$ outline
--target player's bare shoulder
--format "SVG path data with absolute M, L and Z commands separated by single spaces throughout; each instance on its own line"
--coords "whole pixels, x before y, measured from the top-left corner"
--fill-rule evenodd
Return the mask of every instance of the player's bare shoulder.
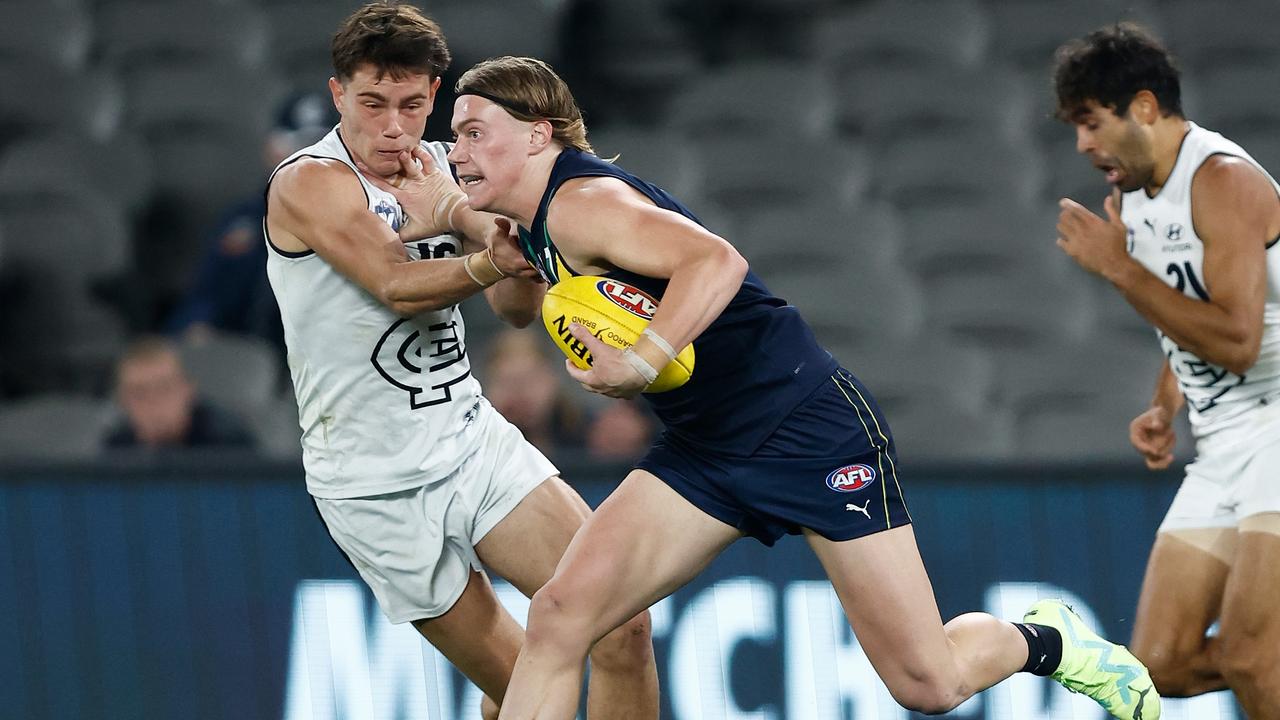
M 274 244 L 286 251 L 300 251 L 311 248 L 301 237 L 314 237 L 317 226 L 343 222 L 345 216 L 367 210 L 367 199 L 359 179 L 350 167 L 336 159 L 320 157 L 302 157 L 279 168 L 272 177 L 268 187 L 267 200 L 267 228 Z
M 1270 240 L 1280 234 L 1280 196 L 1274 183 L 1258 166 L 1244 158 L 1228 154 L 1215 154 L 1205 159 L 1192 178 L 1192 206 L 1193 220 L 1197 227 L 1214 219 L 1211 215 L 1223 214 L 1231 216 L 1251 226 L 1264 229 L 1260 234 Z
M 659 210 L 653 203 L 620 179 L 606 176 L 586 176 L 567 179 L 557 190 L 547 209 L 546 229 L 555 240 L 559 251 L 577 271 L 590 274 L 602 273 L 613 265 L 604 259 L 610 256 L 610 245 L 634 237 L 642 226 L 645 213 Z
M 1220 153 L 1211 155 L 1197 168 L 1193 178 L 1193 190 L 1198 191 L 1222 191 L 1228 188 L 1232 190 L 1251 189 L 1259 189 L 1272 190 L 1272 186 L 1266 175 L 1255 165 L 1244 158 L 1234 155 Z
M 627 222 L 629 213 L 642 212 L 656 208 L 653 202 L 619 178 L 604 176 L 574 177 L 564 182 L 557 190 L 553 199 L 548 207 L 546 221 L 553 234 L 594 227 L 602 223 Z M 595 237 L 599 233 L 585 232 L 580 234 L 587 238 Z
M 550 212 L 556 212 L 559 205 L 560 212 L 571 212 L 575 210 L 584 210 L 594 207 L 598 208 L 600 203 L 625 205 L 629 204 L 652 205 L 654 203 L 620 178 L 609 176 L 584 176 L 571 178 L 565 181 L 557 191 Z

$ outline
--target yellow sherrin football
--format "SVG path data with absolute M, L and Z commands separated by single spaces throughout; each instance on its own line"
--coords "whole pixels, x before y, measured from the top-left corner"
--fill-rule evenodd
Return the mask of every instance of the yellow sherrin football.
M 575 322 L 585 327 L 599 339 L 612 346 L 624 349 L 634 344 L 652 318 L 659 304 L 652 296 L 635 287 L 613 279 L 595 276 L 577 276 L 565 279 L 549 288 L 542 304 L 543 321 L 549 335 L 565 355 L 579 368 L 588 369 L 592 363 L 592 358 L 586 347 L 570 334 L 569 326 Z M 689 380 L 694 368 L 694 348 L 690 343 L 659 374 L 656 380 L 646 388 L 644 392 L 664 392 L 680 387 Z

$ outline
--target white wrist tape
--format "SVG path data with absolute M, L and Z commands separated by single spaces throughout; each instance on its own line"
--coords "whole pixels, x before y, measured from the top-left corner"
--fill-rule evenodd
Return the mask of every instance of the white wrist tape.
M 448 224 L 450 230 L 457 231 L 457 227 L 454 222 L 454 214 L 458 207 L 464 203 L 464 197 L 460 194 L 452 194 L 444 197 L 439 200 L 434 210 L 434 218 L 438 222 L 443 218 Z
M 668 342 L 649 327 L 645 327 L 641 335 L 647 337 L 661 350 L 666 354 L 668 361 L 675 358 L 677 354 L 673 348 Z
M 647 385 L 653 383 L 658 377 L 659 371 L 651 366 L 644 358 L 639 355 L 629 346 L 622 353 L 623 357 L 630 365 L 645 381 Z

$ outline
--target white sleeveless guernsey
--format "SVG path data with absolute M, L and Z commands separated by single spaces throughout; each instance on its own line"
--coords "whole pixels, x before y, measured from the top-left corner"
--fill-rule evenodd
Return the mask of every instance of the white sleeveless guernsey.
M 281 311 L 291 373 L 299 410 L 307 488 L 314 497 L 337 499 L 376 495 L 418 487 L 448 476 L 477 449 L 481 435 L 475 425 L 483 402 L 478 382 L 472 377 L 465 349 L 463 320 L 457 306 L 401 319 L 353 281 L 340 274 L 314 252 L 286 253 L 272 245 L 268 234 L 267 273 Z M 405 217 L 394 196 L 377 189 L 359 173 L 336 128 L 317 143 L 288 157 L 273 173 L 302 157 L 332 158 L 349 166 L 368 198 L 368 208 L 397 231 Z M 450 234 L 406 245 L 412 259 L 458 256 L 462 243 Z M 447 145 L 423 142 L 439 167 L 447 167 Z
M 1195 230 L 1192 217 L 1191 191 L 1194 174 L 1208 157 L 1221 154 L 1242 158 L 1265 172 L 1240 146 L 1218 134 L 1190 123 L 1169 179 L 1155 197 L 1148 197 L 1144 188 L 1123 194 L 1121 215 L 1128 232 L 1128 250 L 1144 267 L 1187 296 L 1207 302 L 1215 289 L 1206 283 L 1203 268 L 1203 245 Z M 1280 253 L 1272 238 L 1265 255 L 1267 284 L 1261 352 L 1256 363 L 1241 376 L 1199 359 L 1157 330 L 1157 335 L 1188 404 L 1190 419 L 1197 438 L 1222 429 L 1247 425 L 1254 410 L 1280 398 Z M 1280 185 L 1269 175 L 1279 194 Z

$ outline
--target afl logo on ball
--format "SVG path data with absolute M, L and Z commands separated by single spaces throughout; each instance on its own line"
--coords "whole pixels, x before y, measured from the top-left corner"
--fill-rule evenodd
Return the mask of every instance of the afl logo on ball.
M 852 464 L 832 471 L 826 478 L 826 482 L 830 489 L 839 492 L 855 492 L 863 489 L 874 482 L 876 475 L 875 470 L 866 464 Z
M 602 295 L 621 308 L 645 320 L 651 320 L 657 308 L 657 303 L 651 296 L 632 286 L 610 279 L 602 279 L 597 284 L 597 289 Z

